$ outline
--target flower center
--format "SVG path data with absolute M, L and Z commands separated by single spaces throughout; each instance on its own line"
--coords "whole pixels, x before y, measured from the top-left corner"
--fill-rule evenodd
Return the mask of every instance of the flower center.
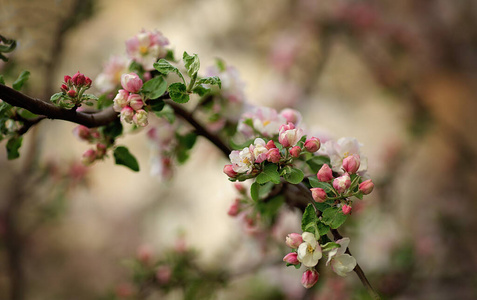
M 350 153 L 348 152 L 346 152 L 343 154 L 344 158 L 348 158 L 346 157 L 350 156 Z
M 307 247 L 307 252 L 309 253 L 313 253 L 314 249 L 309 243 Z
M 141 54 L 147 54 L 148 50 L 148 47 L 144 46 L 140 46 L 139 50 Z
M 267 120 L 263 122 L 263 126 L 266 126 L 272 122 L 268 120 Z

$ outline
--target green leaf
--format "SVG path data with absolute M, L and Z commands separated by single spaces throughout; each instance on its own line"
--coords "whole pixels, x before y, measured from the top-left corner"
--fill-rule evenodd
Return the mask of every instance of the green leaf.
M 105 126 L 101 127 L 100 128 L 100 129 L 105 137 L 109 138 L 111 143 L 119 136 L 121 135 L 123 131 L 123 127 L 118 117 L 114 122 L 112 122 Z
M 330 160 L 328 157 L 324 156 L 313 156 L 313 157 L 307 160 L 306 162 L 310 168 L 311 172 L 315 174 L 318 173 L 318 172 L 323 165 L 326 164 L 330 165 Z
M 0 75 L 0 84 L 1 84 L 5 85 L 4 76 L 2 75 Z
M 284 175 L 284 178 L 290 183 L 295 184 L 299 184 L 304 178 L 304 173 L 299 169 L 295 168 L 291 168 L 291 170 L 286 172 Z
M 326 182 L 322 182 L 318 180 L 316 176 L 312 176 L 308 177 L 310 184 L 313 188 L 320 188 L 324 189 L 326 193 L 329 193 L 333 189 L 331 184 Z
M 169 61 L 175 61 L 174 57 L 174 53 L 173 50 L 168 49 L 166 54 L 165 59 Z
M 14 136 L 9 139 L 6 145 L 7 155 L 8 160 L 12 160 L 17 158 L 20 156 L 19 151 L 18 151 L 22 144 L 22 137 L 20 136 Z
M 83 100 L 93 100 L 97 101 L 99 98 L 96 96 L 92 94 L 83 94 L 81 98 Z
M 175 116 L 174 111 L 172 107 L 166 104 L 167 105 L 164 105 L 162 110 L 160 111 L 155 111 L 154 113 L 160 118 L 164 118 L 171 124 L 173 124 L 175 120 Z
M 162 100 L 151 100 L 148 102 L 150 106 L 152 111 L 157 112 L 158 112 L 162 111 L 165 106 L 165 102 Z
M 302 231 L 306 232 L 310 232 L 314 234 L 315 234 L 315 230 L 316 224 L 319 221 L 314 208 L 312 204 L 308 204 L 308 205 L 305 210 L 302 217 L 302 223 L 301 228 L 302 226 Z
M 172 83 L 168 88 L 169 94 L 172 100 L 177 103 L 186 103 L 190 100 L 189 95 L 187 92 L 187 89 L 185 85 L 181 83 Z
M 166 75 L 170 73 L 171 72 L 176 73 L 182 80 L 185 85 L 185 80 L 183 76 L 180 71 L 176 67 L 172 66 L 169 62 L 164 59 L 160 59 L 159 61 L 153 64 L 154 68 L 162 74 Z
M 259 184 L 263 184 L 270 181 L 276 184 L 280 184 L 280 176 L 277 170 L 278 166 L 275 164 L 267 164 L 262 171 L 257 177 L 257 180 L 256 180 Z
M 138 163 L 136 159 L 129 151 L 126 147 L 122 146 L 119 146 L 115 148 L 114 153 L 115 163 L 119 165 L 123 165 L 129 168 L 134 171 L 138 172 L 139 171 L 139 167 Z
M 58 101 L 64 94 L 63 92 L 61 92 L 53 94 L 50 98 L 50 101 L 56 104 Z
M 317 226 L 319 235 L 322 236 L 328 234 L 329 230 L 330 232 L 330 228 L 329 226 L 324 224 L 321 222 L 317 222 Z
M 200 62 L 198 57 L 197 54 L 190 55 L 186 52 L 184 52 L 183 55 L 183 60 L 189 76 L 192 77 L 196 76 L 198 71 L 200 67 Z
M 158 98 L 164 94 L 167 88 L 167 83 L 162 76 L 158 76 L 144 83 L 142 87 L 142 92 L 145 93 L 146 98 L 150 99 L 154 99 Z
M 203 84 L 218 85 L 220 89 L 221 87 L 221 81 L 219 77 L 215 76 L 211 77 L 208 77 L 199 79 L 197 82 L 197 84 Z
M 347 215 L 342 214 L 342 210 L 336 207 L 330 207 L 323 211 L 322 218 L 323 223 L 330 226 L 332 229 L 336 229 L 342 225 L 346 220 L 347 219 Z
M 210 89 L 204 87 L 200 85 L 198 85 L 191 91 L 196 94 L 197 94 L 201 97 L 205 95 L 210 92 Z M 211 103 L 212 105 L 212 102 Z
M 359 199 L 362 200 L 363 198 L 363 194 L 364 193 L 360 192 L 354 195 L 354 196 Z
M 329 251 L 336 248 L 340 248 L 341 246 L 340 244 L 333 242 L 329 242 L 321 246 L 321 248 L 323 252 L 325 251 Z
M 25 82 L 29 79 L 30 73 L 29 71 L 22 71 L 22 72 L 12 85 L 13 89 L 17 90 L 18 91 L 21 89 Z
M 259 202 L 259 196 L 260 184 L 258 182 L 254 182 L 251 186 L 250 192 L 251 196 L 252 199 L 257 202 L 258 200 Z
M 177 161 L 180 163 L 184 163 L 189 157 L 189 151 L 194 145 L 196 141 L 197 136 L 194 132 L 190 132 L 185 135 L 181 136 L 183 135 L 176 134 L 176 137 L 179 143 L 176 149 Z
M 217 67 L 218 68 L 220 72 L 222 72 L 226 71 L 226 65 L 225 63 L 222 59 L 218 58 L 217 58 L 215 62 Z

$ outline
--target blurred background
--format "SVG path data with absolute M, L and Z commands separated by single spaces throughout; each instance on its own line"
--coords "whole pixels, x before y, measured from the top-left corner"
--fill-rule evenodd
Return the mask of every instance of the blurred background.
M 387 299 L 477 299 L 477 293 L 477 217 L 476 131 L 477 127 L 477 2 L 470 0 L 453 1 L 437 0 L 404 1 L 222 0 L 144 0 L 132 1 L 0 0 L 0 34 L 18 41 L 18 46 L 8 64 L 0 63 L 0 70 L 10 82 L 24 69 L 32 72 L 25 94 L 45 100 L 58 91 L 64 75 L 82 72 L 94 80 L 111 54 L 125 54 L 124 42 L 142 29 L 162 31 L 179 57 L 183 51 L 199 54 L 203 71 L 218 58 L 237 68 L 243 81 L 248 103 L 279 108 L 291 107 L 301 111 L 308 131 L 331 138 L 356 137 L 363 145 L 362 152 L 368 157 L 369 173 L 376 183 L 376 189 L 346 223 L 343 235 L 351 237 L 350 248 L 374 286 Z M 267 257 L 280 260 L 287 250 L 265 249 L 259 239 L 244 232 L 240 221 L 229 217 L 227 211 L 237 193 L 221 170 L 227 161 L 215 147 L 200 137 L 188 163 L 175 169 L 173 179 L 166 181 L 150 175 L 150 149 L 143 132 L 123 137 L 117 142 L 129 147 L 139 161 L 141 172 L 135 173 L 114 163 L 111 157 L 86 169 L 77 163 L 88 146 L 72 136 L 73 123 L 46 120 L 25 135 L 20 160 L 7 161 L 4 146 L 0 151 L 0 299 L 8 299 L 9 291 L 16 289 L 20 299 L 99 299 L 110 291 L 126 298 L 130 272 L 124 261 L 148 251 L 155 257 L 170 248 L 191 247 L 199 252 L 198 264 L 205 268 L 223 268 L 236 273 L 226 287 L 218 290 L 217 299 L 367 299 L 354 273 L 344 279 L 329 271 L 323 271 L 320 287 L 307 293 L 300 285 L 301 272 L 274 262 L 252 269 Z M 281 243 L 287 233 L 299 230 L 300 214 L 289 213 L 274 235 Z M 181 299 L 181 293 L 171 292 L 165 299 Z

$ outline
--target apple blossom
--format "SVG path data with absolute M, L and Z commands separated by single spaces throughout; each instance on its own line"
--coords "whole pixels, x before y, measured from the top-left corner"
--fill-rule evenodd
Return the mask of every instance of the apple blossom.
M 235 178 L 238 174 L 238 173 L 234 171 L 232 164 L 229 164 L 224 166 L 223 171 L 226 175 L 232 178 Z
M 131 72 L 131 73 L 121 75 L 121 84 L 123 88 L 124 89 L 129 92 L 133 93 L 137 93 L 141 88 L 143 84 L 143 82 L 141 78 L 135 73 Z
M 137 94 L 130 94 L 128 97 L 129 106 L 135 110 L 136 111 L 140 110 L 144 105 L 141 95 Z
M 324 164 L 320 169 L 317 174 L 317 176 L 318 180 L 324 182 L 328 182 L 332 180 L 334 178 L 332 172 L 331 168 L 326 164 Z
M 326 264 L 327 266 L 331 263 L 332 268 L 334 272 L 340 276 L 345 276 L 355 268 L 357 264 L 355 258 L 350 255 L 345 253 L 351 239 L 345 237 L 335 242 L 342 247 L 332 249 L 328 254 L 328 259 Z
M 327 195 L 324 189 L 320 188 L 311 188 L 312 196 L 315 201 L 318 202 L 322 203 L 322 202 L 326 201 L 327 197 Z
M 304 266 L 309 267 L 314 267 L 322 257 L 322 253 L 321 248 L 316 239 L 313 233 L 305 232 L 302 234 L 303 242 L 299 246 L 297 250 L 298 255 L 298 259 Z
M 287 235 L 286 240 L 286 245 L 293 249 L 295 249 L 299 247 L 303 242 L 303 238 L 301 234 L 295 233 L 291 233 Z
M 81 140 L 89 140 L 91 137 L 90 129 L 87 127 L 83 125 L 78 125 L 80 126 L 75 127 L 73 131 L 73 134 L 79 138 Z
M 270 149 L 277 148 L 273 140 L 269 140 L 266 145 L 267 149 Z
M 140 33 L 126 41 L 126 50 L 129 57 L 133 60 L 142 65 L 145 70 L 148 71 L 153 70 L 153 64 L 158 58 L 162 58 L 166 56 L 167 52 L 165 46 L 169 44 L 168 39 L 163 36 L 160 32 L 156 31 L 148 31 L 142 30 Z
M 355 154 L 348 156 L 345 158 L 343 160 L 342 166 L 346 173 L 353 174 L 357 172 L 359 168 L 360 164 L 360 157 L 358 154 Z
M 371 179 L 369 179 L 359 184 L 359 190 L 365 195 L 369 194 L 373 191 L 374 187 L 374 184 Z
M 145 110 L 139 109 L 141 110 L 137 110 L 133 117 L 133 122 L 138 126 L 144 127 L 148 125 L 148 114 Z
M 281 111 L 280 110 L 280 115 L 284 117 L 285 118 L 287 123 L 299 124 L 302 118 L 301 113 L 296 110 L 290 108 L 286 108 Z
M 361 155 L 360 150 L 361 144 L 354 138 L 345 137 L 339 139 L 336 141 L 328 141 L 322 145 L 327 156 L 329 156 L 331 163 L 331 167 L 333 171 L 342 174 L 344 173 L 342 169 L 343 161 L 346 157 L 350 156 L 355 154 L 360 155 L 360 164 L 359 169 L 356 171 L 361 175 L 367 171 L 367 158 Z
M 85 165 L 90 165 L 95 161 L 97 157 L 96 152 L 94 149 L 90 149 L 86 151 L 85 151 L 82 156 L 82 163 Z
M 297 253 L 295 252 L 290 252 L 292 253 L 288 253 L 282 260 L 288 264 L 295 265 L 301 264 L 300 263 L 297 258 Z
M 254 160 L 253 157 L 253 153 L 251 152 L 249 147 L 244 147 L 242 151 L 235 150 L 230 153 L 229 157 L 232 163 L 233 169 L 235 172 L 240 173 L 246 173 L 248 174 L 252 172 Z
M 273 148 L 269 150 L 268 149 L 267 156 L 267 160 L 270 162 L 274 163 L 278 163 L 280 161 L 281 157 L 281 156 L 280 152 L 278 148 Z
M 134 114 L 135 114 L 134 110 L 130 107 L 128 106 L 126 106 L 121 109 L 120 116 L 121 120 L 126 122 L 128 123 L 132 123 Z
M 236 198 L 234 202 L 229 208 L 228 212 L 227 212 L 229 216 L 237 216 L 239 212 L 240 208 L 240 199 Z
M 288 147 L 296 145 L 303 135 L 303 130 L 299 128 L 295 128 L 294 124 L 292 123 L 287 123 L 289 124 L 284 124 L 280 126 L 279 133 L 279 141 L 284 147 Z
M 254 140 L 253 148 L 252 152 L 253 151 L 254 162 L 259 163 L 260 163 L 266 160 L 267 159 L 267 155 L 268 149 L 266 148 L 266 144 L 264 140 L 260 138 L 258 138 Z
M 302 277 L 301 282 L 304 287 L 308 289 L 315 285 L 319 278 L 319 273 L 313 268 L 309 268 L 303 273 Z
M 277 134 L 279 127 L 286 122 L 286 119 L 277 113 L 277 111 L 271 108 L 265 107 L 258 107 L 252 109 L 252 111 L 244 113 L 241 117 L 238 125 L 237 130 L 247 137 L 251 137 L 255 136 L 254 129 L 260 134 L 266 137 L 272 137 Z M 252 119 L 253 128 L 244 122 L 248 119 Z
M 343 193 L 350 187 L 351 183 L 350 177 L 348 173 L 345 173 L 345 174 L 333 180 L 333 186 L 337 192 L 341 194 Z
M 351 212 L 352 208 L 352 207 L 345 204 L 345 205 L 342 206 L 342 211 L 344 215 L 348 215 Z
M 128 71 L 129 60 L 127 58 L 120 56 L 111 56 L 108 62 L 104 65 L 102 73 L 97 76 L 95 80 L 95 85 L 102 93 L 113 91 L 120 83 L 121 75 Z
M 310 137 L 312 138 L 307 139 L 304 144 L 304 147 L 308 152 L 313 153 L 319 150 L 320 148 L 320 141 L 319 139 L 315 137 Z
M 292 147 L 289 151 L 292 157 L 297 158 L 300 156 L 301 152 L 301 147 L 297 146 L 293 146 L 295 147 Z
M 114 111 L 119 112 L 125 107 L 128 106 L 129 102 L 129 92 L 123 89 L 120 89 L 117 94 L 113 100 L 113 107 Z

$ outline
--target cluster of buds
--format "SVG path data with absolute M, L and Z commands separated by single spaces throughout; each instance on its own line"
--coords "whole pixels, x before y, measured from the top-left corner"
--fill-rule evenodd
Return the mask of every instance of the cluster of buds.
M 256 138 L 253 144 L 240 150 L 233 150 L 229 156 L 231 164 L 225 165 L 223 170 L 226 175 L 233 179 L 249 178 L 258 175 L 263 166 L 262 163 L 265 161 L 283 166 L 290 164 L 294 159 L 299 157 L 305 151 L 313 153 L 319 150 L 320 146 L 320 140 L 314 137 L 301 141 L 304 136 L 302 128 L 296 128 L 294 124 L 290 122 L 287 124 L 281 125 L 279 130 L 278 137 L 279 146 L 272 140 L 266 141 L 261 138 Z
M 317 174 L 318 181 L 329 184 L 333 187 L 331 191 L 334 194 L 330 198 L 324 189 L 319 187 L 311 188 L 312 196 L 315 201 L 321 203 L 330 200 L 337 201 L 341 206 L 343 214 L 348 215 L 352 209 L 350 200 L 347 198 L 354 196 L 366 195 L 372 192 L 374 188 L 374 184 L 371 179 L 366 180 L 359 183 L 362 177 L 356 174 L 360 166 L 360 156 L 355 154 L 345 158 L 342 164 L 342 168 L 345 173 L 342 175 L 335 178 L 332 170 L 326 163 L 321 167 Z M 340 199 L 343 203 L 339 203 Z
M 95 148 L 89 149 L 83 153 L 82 158 L 82 163 L 87 166 L 93 164 L 97 160 L 103 159 L 106 155 L 107 149 L 107 143 L 104 138 L 96 128 L 91 129 L 82 125 L 78 125 L 73 131 L 74 135 L 78 137 L 80 140 L 85 141 L 91 144 L 95 144 Z
M 65 108 L 79 107 L 83 101 L 87 100 L 96 99 L 96 97 L 92 95 L 87 95 L 83 93 L 90 88 L 92 83 L 91 79 L 78 71 L 77 73 L 72 76 L 72 77 L 68 75 L 64 76 L 64 81 L 61 86 L 61 93 L 58 93 L 52 96 L 51 101 Z M 89 105 L 93 104 L 89 102 L 85 103 Z
M 323 255 L 323 251 L 328 251 L 328 260 L 326 265 L 332 264 L 331 265 L 334 272 L 341 276 L 345 276 L 355 268 L 356 264 L 356 260 L 348 254 L 344 254 L 349 243 L 349 238 L 343 238 L 333 243 L 328 243 L 324 245 L 320 245 L 314 234 L 309 232 L 304 232 L 303 234 L 293 233 L 289 234 L 286 238 L 286 245 L 292 249 L 292 252 L 288 253 L 282 260 L 287 263 L 287 267 L 292 265 L 298 268 L 302 265 L 307 268 L 302 276 L 301 283 L 306 288 L 310 288 L 319 280 L 319 274 L 316 270 L 316 267 Z
M 133 123 L 138 126 L 144 127 L 148 125 L 148 118 L 147 111 L 143 109 L 145 103 L 141 95 L 138 93 L 143 86 L 143 82 L 139 76 L 135 73 L 130 73 L 121 75 L 121 84 L 123 89 L 119 90 L 114 100 L 113 108 L 116 112 L 120 112 L 120 116 L 121 120 L 127 123 Z

